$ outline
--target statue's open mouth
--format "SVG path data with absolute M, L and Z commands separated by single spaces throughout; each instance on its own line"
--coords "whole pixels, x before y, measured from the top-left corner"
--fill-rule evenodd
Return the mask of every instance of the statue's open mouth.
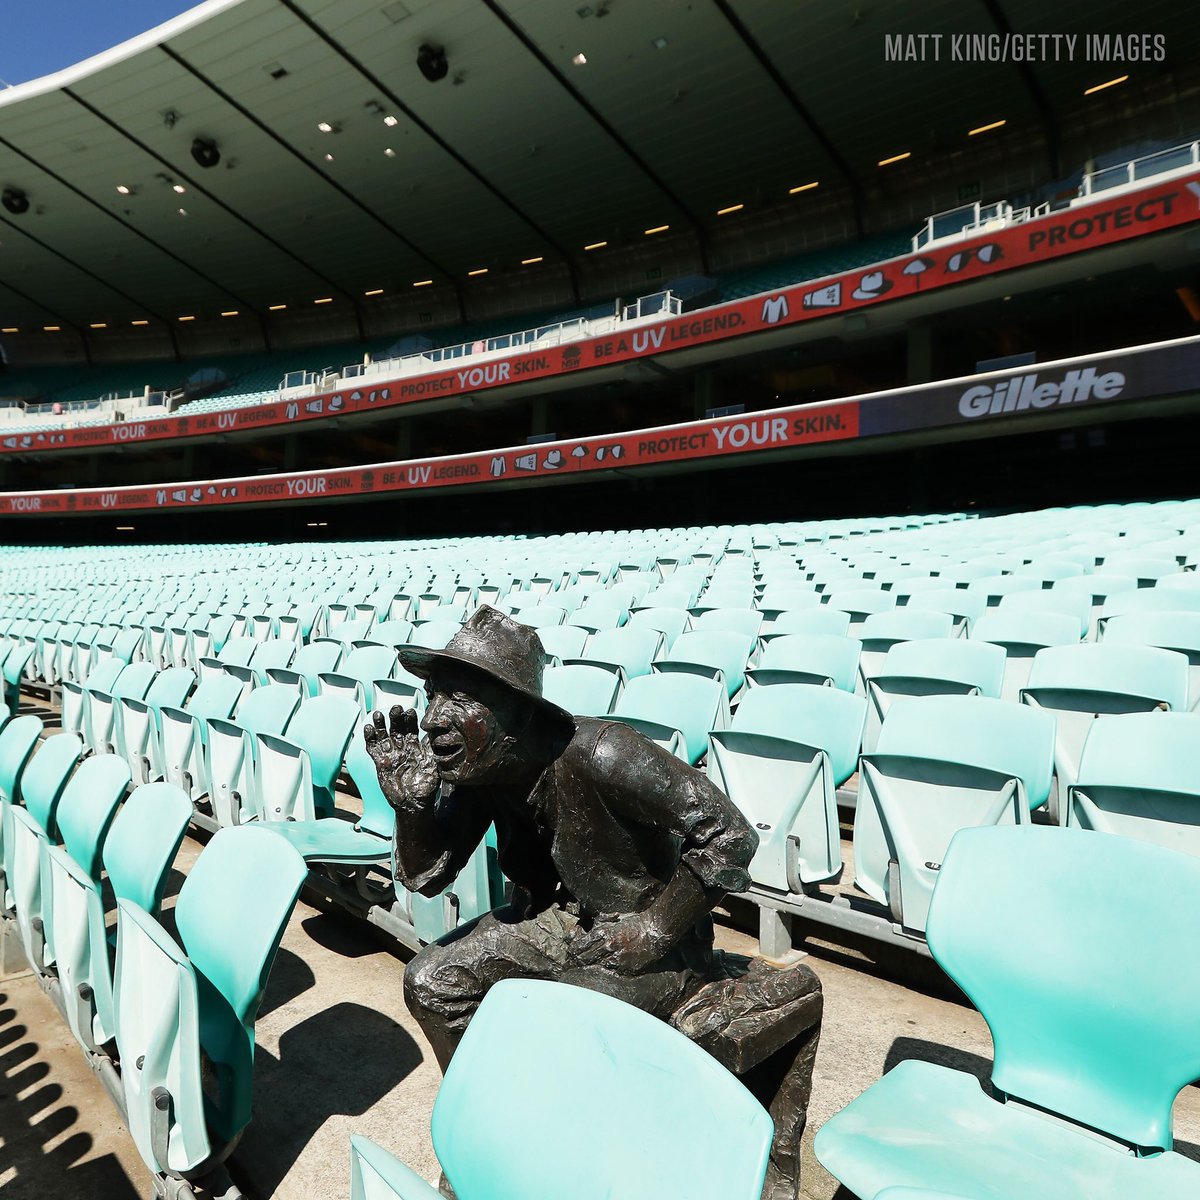
M 457 740 L 446 740 L 438 739 L 429 744 L 436 761 L 440 767 L 452 765 L 465 753 L 465 746 Z

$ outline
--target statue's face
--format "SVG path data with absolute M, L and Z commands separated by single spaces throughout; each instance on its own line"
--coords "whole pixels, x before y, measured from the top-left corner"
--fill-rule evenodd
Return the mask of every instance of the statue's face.
M 459 786 L 501 781 L 511 772 L 516 758 L 513 746 L 529 721 L 529 706 L 510 691 L 481 674 L 451 663 L 438 663 L 426 684 L 427 708 L 420 727 L 426 732 L 441 778 Z

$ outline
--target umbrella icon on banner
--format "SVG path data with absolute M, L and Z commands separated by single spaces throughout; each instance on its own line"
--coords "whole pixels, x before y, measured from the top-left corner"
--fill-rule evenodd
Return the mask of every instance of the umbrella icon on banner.
M 581 459 L 587 457 L 588 451 L 586 447 L 578 444 L 572 451 L 572 456 L 577 459 Z
M 921 278 L 924 273 L 936 265 L 934 260 L 923 256 L 914 258 L 907 263 L 901 272 L 905 275 L 914 277 L 916 286 L 919 290 Z

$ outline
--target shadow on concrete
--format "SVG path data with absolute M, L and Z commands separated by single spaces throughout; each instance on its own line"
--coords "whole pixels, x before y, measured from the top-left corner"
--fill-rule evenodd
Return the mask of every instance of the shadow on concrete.
M 279 1059 L 258 1047 L 255 1057 L 254 1118 L 235 1155 L 235 1170 L 255 1196 L 271 1196 L 313 1136 L 333 1116 L 363 1116 L 422 1062 L 422 1052 L 410 1034 L 390 1017 L 358 1004 L 343 1002 L 312 1016 L 281 1035 Z
M 330 913 L 319 911 L 301 921 L 301 928 L 313 942 L 345 959 L 356 959 L 380 953 L 381 948 L 379 939 L 373 935 L 372 928 L 359 918 L 351 917 L 336 910 Z
M 267 987 L 257 1015 L 258 1019 L 285 1005 L 315 986 L 316 982 L 312 969 L 303 959 L 285 947 L 280 947 L 272 964 Z
M 59 1200 L 140 1200 L 140 1194 L 115 1156 L 107 1155 L 82 1161 L 93 1149 L 93 1137 L 81 1131 L 69 1133 L 79 1119 L 79 1110 L 63 1101 L 63 1087 L 48 1079 L 51 1069 L 10 1007 L 0 1011 L 0 1188 L 7 1200 L 32 1200 L 36 1197 L 52 1196 Z M 7 998 L 0 994 L 0 1005 Z

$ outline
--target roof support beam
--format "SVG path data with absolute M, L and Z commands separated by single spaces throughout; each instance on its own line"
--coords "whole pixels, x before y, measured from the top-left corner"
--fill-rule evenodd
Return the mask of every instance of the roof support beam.
M 1052 177 L 1056 178 L 1061 174 L 1060 135 L 1058 125 L 1051 103 L 1030 64 L 1019 60 L 1014 65 L 1038 115 L 1046 142 L 1048 161 Z M 1013 28 L 1001 6 L 1000 0 L 982 0 L 983 6 L 998 31 L 1003 34 L 1013 34 Z
M 787 101 L 849 186 L 851 193 L 856 231 L 859 237 L 865 236 L 862 183 L 830 137 L 818 123 L 745 24 L 734 10 L 728 0 L 713 0 L 714 4 L 775 86 Z

